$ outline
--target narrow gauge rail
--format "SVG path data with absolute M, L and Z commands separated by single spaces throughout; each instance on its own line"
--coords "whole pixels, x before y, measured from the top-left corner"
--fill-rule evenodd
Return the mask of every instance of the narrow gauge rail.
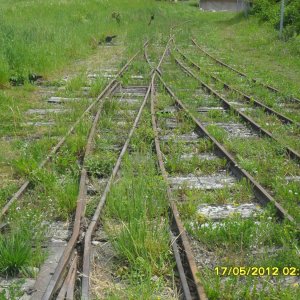
M 181 279 L 182 283 L 183 281 L 182 277 L 186 277 L 190 279 L 186 283 L 182 285 L 184 291 L 185 299 L 199 299 L 203 300 L 207 299 L 204 289 L 202 285 L 197 276 L 197 269 L 195 259 L 192 252 L 190 243 L 181 220 L 179 212 L 175 202 L 173 198 L 172 193 L 170 186 L 167 186 L 167 193 L 170 204 L 171 212 L 172 223 L 171 228 L 171 236 L 176 236 L 176 239 L 178 239 L 180 245 L 180 249 L 175 241 L 172 244 L 173 250 Z M 164 166 L 163 159 L 158 136 L 158 128 L 156 119 L 155 104 L 155 95 L 156 91 L 154 83 L 154 79 L 151 88 L 151 106 L 152 124 L 154 132 L 155 138 L 155 146 L 160 169 L 165 182 L 168 182 L 167 172 Z M 179 268 L 179 263 L 177 262 L 182 260 L 188 268 Z
M 86 160 L 92 152 L 93 142 L 104 101 L 102 101 L 90 131 L 83 162 L 83 167 L 81 170 L 80 182 L 74 223 L 73 228 L 72 235 L 60 259 L 47 287 L 42 296 L 42 299 L 52 299 L 56 294 L 56 299 L 73 299 L 74 297 L 77 268 L 80 258 L 75 249 L 78 241 L 83 224 L 82 223 L 85 211 L 86 203 L 86 196 L 87 186 L 86 186 L 88 175 L 85 165 Z M 112 181 L 118 170 L 122 158 L 127 149 L 130 136 L 126 141 L 123 147 L 116 165 L 104 192 L 105 198 L 110 188 Z M 139 50 L 123 68 L 119 73 L 121 77 L 140 52 Z M 120 84 L 114 80 L 114 84 L 109 94 L 107 92 L 106 97 L 110 96 Z M 147 97 L 145 96 L 138 113 L 137 120 L 139 119 L 142 110 L 145 104 Z M 130 132 L 131 136 L 135 128 L 135 124 Z M 96 223 L 96 221 L 93 217 L 92 223 Z
M 207 137 L 213 142 L 217 149 L 216 153 L 227 160 L 230 171 L 239 179 L 246 178 L 251 183 L 256 200 L 261 204 L 264 205 L 271 202 L 275 205 L 277 213 L 280 218 L 285 218 L 294 223 L 294 219 L 281 207 L 281 205 L 272 198 L 265 189 L 264 189 L 255 181 L 251 175 L 238 166 L 234 159 L 230 155 L 206 130 L 190 113 L 187 109 L 162 79 L 162 70 L 155 70 L 158 72 L 158 76 L 168 94 L 174 99 L 176 103 L 175 105 L 177 109 L 185 111 L 193 120 L 196 124 L 199 133 L 201 132 L 200 136 L 203 137 L 203 132 L 205 137 Z M 199 299 L 207 299 L 204 289 L 197 276 L 197 269 L 195 259 L 193 255 L 190 243 L 180 218 L 179 212 L 173 197 L 171 187 L 168 185 L 168 197 L 170 201 L 170 205 L 172 210 L 172 217 L 176 226 L 173 230 L 173 234 L 179 231 L 180 234 L 178 235 L 179 243 L 184 251 L 181 254 L 183 262 L 186 261 L 187 267 L 185 271 L 188 278 L 192 278 L 188 285 L 192 284 L 191 291 L 193 291 L 196 285 L 196 293 L 191 294 L 192 298 Z M 165 167 L 163 156 L 160 145 L 159 132 L 158 123 L 157 123 L 155 106 L 156 102 L 156 88 L 153 80 L 151 94 L 151 104 L 152 124 L 155 135 L 155 145 L 160 169 L 165 181 L 168 182 L 168 174 Z M 146 58 L 149 64 L 149 59 Z
M 103 208 L 105 204 L 107 195 L 110 189 L 120 167 L 122 158 L 126 151 L 134 131 L 137 127 L 143 110 L 150 95 L 152 96 L 156 74 L 156 72 L 160 73 L 159 69 L 167 53 L 169 44 L 171 39 L 167 43 L 165 50 L 162 55 L 156 68 L 152 67 L 147 51 L 148 42 L 144 44 L 144 56 L 151 69 L 150 76 L 151 74 L 151 80 L 149 85 L 142 105 L 126 142 L 115 166 L 113 172 L 103 193 L 96 210 L 85 236 L 84 250 L 83 267 L 82 290 L 81 299 L 89 299 L 90 297 L 89 284 L 91 247 L 92 235 L 95 230 Z M 194 283 L 188 281 L 184 268 L 182 258 L 186 254 L 178 247 L 176 239 L 174 240 L 171 232 L 172 245 L 173 253 L 175 258 L 176 264 L 180 279 L 181 285 L 185 299 L 192 299 L 192 294 L 196 288 Z M 177 227 L 177 233 L 181 232 Z
M 99 103 L 102 105 L 101 100 L 102 102 L 106 95 L 110 93 L 115 88 L 117 83 L 116 79 L 124 74 L 131 62 L 135 59 L 139 52 L 136 52 L 133 56 L 124 66 L 118 73 L 115 78 L 110 81 L 101 93 L 94 102 L 89 105 L 88 107 L 70 128 L 68 131 L 58 142 L 51 150 L 45 159 L 39 164 L 38 168 L 41 169 L 45 167 L 47 163 L 51 161 L 51 160 L 57 153 L 59 151 L 66 141 L 67 137 L 71 135 L 86 115 Z M 26 180 L 21 186 L 14 194 L 5 205 L 1 210 L 0 219 L 5 215 L 14 202 L 20 199 L 22 195 L 26 192 L 31 182 L 30 180 Z
M 90 280 L 91 258 L 92 236 L 97 226 L 101 214 L 107 198 L 109 192 L 120 168 L 122 160 L 128 148 L 131 139 L 137 127 L 148 98 L 150 93 L 150 87 L 148 87 L 145 95 L 143 100 L 127 138 L 123 146 L 116 163 L 114 166 L 112 173 L 107 183 L 104 191 L 101 197 L 94 214 L 89 225 L 85 234 L 83 254 L 83 268 L 82 266 L 83 273 L 81 289 L 81 299 L 90 299 Z M 146 42 L 145 46 L 148 44 Z
M 234 107 L 231 103 L 216 91 L 210 86 L 209 85 L 205 83 L 199 78 L 189 69 L 181 62 L 177 59 L 175 57 L 175 61 L 184 72 L 198 81 L 201 85 L 204 88 L 210 93 L 219 99 L 222 103 L 225 109 L 230 110 L 232 110 L 235 114 L 243 119 L 246 123 L 250 125 L 253 130 L 260 133 L 261 134 L 266 136 L 277 142 L 283 146 L 288 156 L 294 160 L 299 164 L 300 162 L 300 154 L 289 146 L 284 145 L 280 142 L 268 131 L 258 124 L 243 112 Z
M 300 128 L 300 124 L 278 112 L 269 107 L 261 102 L 237 89 L 231 86 L 220 79 L 216 76 L 210 73 L 206 72 L 198 65 L 184 54 L 183 52 L 179 50 L 177 46 L 175 44 L 175 49 L 185 61 L 187 61 L 189 65 L 190 65 L 202 73 L 211 78 L 217 83 L 221 83 L 226 90 L 232 91 L 242 96 L 248 103 L 252 103 L 256 106 L 263 109 L 266 113 L 273 115 L 274 115 L 284 124 L 294 124 Z
M 66 141 L 69 136 L 75 131 L 76 126 L 78 126 L 85 116 L 89 113 L 99 104 L 97 112 L 94 116 L 92 126 L 91 126 L 87 142 L 83 159 L 81 162 L 81 173 L 79 187 L 79 192 L 77 201 L 77 205 L 73 227 L 72 237 L 69 241 L 64 253 L 67 258 L 64 263 L 66 265 L 70 264 L 69 271 L 62 287 L 62 292 L 57 296 L 59 300 L 65 292 L 68 298 L 72 299 L 73 296 L 72 291 L 72 286 L 75 286 L 76 273 L 77 269 L 77 262 L 79 258 L 77 254 L 74 250 L 78 239 L 81 227 L 82 212 L 84 211 L 85 204 L 84 197 L 86 190 L 86 186 L 87 170 L 84 164 L 92 149 L 92 144 L 96 131 L 96 127 L 100 117 L 106 97 L 112 94 L 112 93 L 119 85 L 117 78 L 122 77 L 128 68 L 141 51 L 137 51 L 128 61 L 115 76 L 115 78 L 110 81 L 95 101 L 92 102 L 66 133 L 53 148 L 44 160 L 39 164 L 38 168 L 41 169 L 45 167 L 56 155 L 59 155 L 59 151 Z M 14 203 L 21 198 L 30 186 L 31 180 L 26 180 L 19 189 L 6 204 L 2 210 L 0 217 L 4 217 Z M 40 299 L 42 295 L 34 293 L 33 292 L 32 299 Z M 38 293 L 41 291 L 35 291 Z
M 260 85 L 277 94 L 283 95 L 284 93 L 282 92 L 278 89 L 268 84 L 261 82 L 261 81 L 254 78 L 250 78 L 244 73 L 229 65 L 225 63 L 219 59 L 212 55 L 201 47 L 200 46 L 196 41 L 195 39 L 192 39 L 193 44 L 195 45 L 197 49 L 198 49 L 213 60 L 214 61 L 223 66 L 227 68 L 250 81 Z M 300 99 L 299 99 L 296 97 L 291 97 L 291 100 L 294 102 L 300 103 Z
M 172 104 L 165 109 L 160 106 L 159 114 L 154 113 L 152 114 L 159 117 L 163 115 L 168 117 L 165 119 L 170 121 L 166 127 L 169 132 L 175 129 L 175 134 L 178 132 L 175 126 L 176 113 L 183 111 L 188 118 L 192 120 L 196 127 L 193 131 L 195 134 L 194 139 L 208 139 L 213 145 L 213 155 L 226 159 L 226 169 L 239 180 L 245 178 L 247 182 L 249 182 L 252 188 L 253 193 L 255 197 L 255 201 L 259 203 L 263 206 L 271 202 L 275 206 L 277 215 L 281 219 L 291 221 L 298 228 L 299 228 L 294 219 L 261 185 L 246 171 L 242 169 L 232 156 L 229 153 L 206 129 L 204 124 L 193 116 L 185 104 L 180 100 L 166 83 L 160 75 L 159 77 L 163 88 L 174 101 L 174 104 Z M 169 160 L 167 151 L 167 156 L 161 155 L 162 164 L 166 164 Z M 192 134 L 184 134 L 180 131 L 184 142 L 189 142 L 185 139 L 188 135 L 192 136 Z M 197 263 L 203 264 L 201 255 L 194 254 L 197 255 Z M 178 120 L 177 118 L 177 125 L 179 129 L 179 122 L 183 119 L 183 115 L 181 113 Z M 162 142 L 166 142 L 165 136 L 160 136 L 159 141 Z M 174 180 L 170 177 L 170 185 L 174 185 Z M 189 185 L 187 180 L 183 185 L 183 189 L 187 188 L 185 184 Z M 192 153 L 193 157 L 195 157 L 195 153 Z M 180 136 L 177 136 L 176 142 Z M 170 148 L 164 147 L 165 150 Z M 182 155 L 182 160 L 184 155 Z M 208 152 L 206 148 L 206 152 Z M 172 172 L 169 176 L 171 176 Z M 200 183 L 201 179 L 199 179 Z
M 200 120 L 196 118 L 188 108 L 175 94 L 167 84 L 164 80 L 162 76 L 158 76 L 168 94 L 173 98 L 176 103 L 180 107 L 186 112 L 196 125 L 197 129 L 211 140 L 216 147 L 218 153 L 219 151 L 221 155 L 228 160 L 232 173 L 239 178 L 245 178 L 251 185 L 257 198 L 262 205 L 269 203 L 273 203 L 276 208 L 277 213 L 280 218 L 283 219 L 285 218 L 295 224 L 296 222 L 294 218 L 271 196 L 269 192 L 258 183 L 247 171 L 240 167 L 236 160 L 234 158 L 207 130 Z M 220 95 L 212 90 L 211 94 L 218 99 L 223 98 Z M 179 66 L 178 69 L 182 71 L 182 74 L 187 73 L 185 69 Z M 202 87 L 210 93 L 210 90 L 205 83 Z M 175 67 L 182 63 L 175 59 Z M 261 132 L 255 128 L 255 126 L 251 127 L 254 131 Z M 198 81 L 200 80 L 192 76 Z M 192 75 L 187 74 L 188 77 Z

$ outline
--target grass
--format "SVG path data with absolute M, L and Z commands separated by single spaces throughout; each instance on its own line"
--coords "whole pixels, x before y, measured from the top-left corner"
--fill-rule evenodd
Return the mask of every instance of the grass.
M 37 215 L 35 210 L 28 211 L 26 215 L 21 214 L 20 209 L 14 210 L 14 217 L 18 217 L 18 224 L 14 224 L 14 222 L 10 222 L 9 226 L 10 228 L 8 233 L 4 234 L 0 234 L 0 274 L 3 276 L 13 276 L 20 275 L 20 272 L 27 274 L 29 273 L 25 271 L 27 267 L 38 267 L 45 257 L 42 248 L 42 242 L 45 231 L 45 227 L 40 225 L 42 217 Z
M 11 275 L 15 275 L 19 272 L 20 268 L 24 266 L 24 264 L 28 263 L 30 256 L 32 255 L 31 246 L 28 242 L 30 239 L 28 233 L 24 236 L 24 232 L 17 232 L 7 236 L 1 237 L 0 242 L 0 261 L 1 259 L 0 268 L 0 273 L 5 274 Z
M 261 266 L 266 268 L 274 265 L 280 269 L 287 266 L 291 266 L 299 263 L 298 251 L 296 246 L 297 242 L 297 236 L 296 231 L 290 230 L 290 224 L 278 224 L 267 211 L 256 219 L 242 219 L 237 216 L 228 219 L 222 223 L 200 227 L 196 235 L 205 245 L 210 252 L 213 248 L 218 254 L 218 258 L 213 262 L 214 266 Z M 221 297 L 224 299 L 261 299 L 292 299 L 299 291 L 299 285 L 290 286 L 285 282 L 284 276 L 273 277 L 269 276 L 258 277 L 252 276 L 217 276 L 213 266 L 212 268 L 205 268 L 200 272 L 200 276 L 210 299 L 217 299 Z M 229 287 L 235 290 L 234 294 L 227 291 Z M 195 234 L 195 225 L 193 228 L 193 234 Z M 268 249 L 277 249 L 272 251 L 268 252 Z
M 270 222 L 269 219 L 273 219 L 273 213 L 264 212 L 264 214 L 248 219 L 244 219 L 239 216 L 233 216 L 219 223 L 217 223 L 210 221 L 206 222 L 204 226 L 192 223 L 187 227 L 189 231 L 201 241 L 210 249 L 214 249 L 217 251 L 221 249 L 226 249 L 231 253 L 245 251 L 248 249 L 259 247 L 269 247 L 273 246 L 280 247 L 286 247 L 286 249 L 290 249 L 289 245 L 293 245 L 297 244 L 295 232 L 287 231 L 284 225 L 276 222 Z M 288 264 L 294 264 L 294 257 L 290 257 L 293 259 Z M 277 228 L 270 229 L 275 226 Z
M 188 21 L 183 28 L 178 27 L 174 29 L 178 36 L 178 41 L 187 40 L 187 34 L 197 37 L 201 35 L 202 43 L 212 48 L 222 50 L 221 56 L 230 59 L 235 63 L 246 65 L 250 74 L 260 69 L 263 76 L 269 76 L 280 83 L 280 80 L 272 63 L 276 59 L 277 63 L 287 71 L 285 75 L 288 81 L 296 77 L 298 64 L 296 56 L 299 50 L 299 44 L 298 39 L 283 43 L 277 39 L 277 32 L 264 23 L 263 27 L 255 17 L 244 19 L 241 15 L 216 13 L 215 14 L 199 12 L 195 6 L 190 5 L 193 1 L 175 5 L 163 2 L 137 0 L 133 1 L 121 1 L 113 0 L 108 3 L 97 0 L 90 1 L 84 5 L 78 0 L 65 2 L 41 3 L 33 1 L 26 5 L 22 2 L 15 2 L 10 0 L 1 6 L 2 22 L 1 38 L 5 46 L 1 51 L 1 84 L 6 83 L 10 75 L 26 77 L 29 72 L 46 73 L 53 72 L 79 57 L 86 56 L 94 51 L 98 41 L 107 35 L 114 34 L 119 35 L 117 41 L 126 44 L 131 51 L 148 36 L 154 37 L 159 44 L 163 40 L 162 36 L 156 34 L 158 28 L 166 32 L 170 26 L 176 24 L 174 17 L 180 22 Z M 151 26 L 145 26 L 149 21 L 151 14 L 155 14 L 155 20 Z M 242 60 L 238 55 L 241 50 L 246 54 Z M 219 47 L 222 40 L 230 40 L 230 43 L 226 43 Z M 250 52 L 254 43 L 256 51 Z M 236 52 L 230 51 L 233 46 Z M 271 63 L 266 65 L 264 61 L 268 61 Z M 22 10 L 22 15 L 16 13 Z M 34 23 L 27 21 L 34 19 Z M 264 54 L 258 56 L 258 52 Z
M 247 277 L 243 278 L 235 277 L 231 277 L 223 279 L 214 275 L 214 271 L 210 270 L 205 270 L 201 273 L 201 277 L 205 287 L 207 294 L 210 299 L 218 299 L 221 297 L 224 299 L 245 299 L 249 300 L 254 298 L 257 299 L 287 299 L 291 300 L 297 298 L 299 291 L 297 287 L 292 289 L 280 288 L 278 289 L 277 285 L 274 285 L 270 279 L 269 281 L 265 280 L 262 284 L 260 278 L 254 277 Z M 233 296 L 229 289 L 233 289 L 235 292 Z M 284 278 L 279 278 L 284 282 Z

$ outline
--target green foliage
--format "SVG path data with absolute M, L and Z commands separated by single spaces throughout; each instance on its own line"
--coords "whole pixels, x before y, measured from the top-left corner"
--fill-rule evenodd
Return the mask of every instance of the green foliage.
M 0 273 L 4 274 L 13 275 L 17 274 L 22 266 L 24 266 L 28 261 L 31 255 L 30 235 L 29 232 L 21 232 L 17 232 L 6 236 L 0 237 Z
M 87 169 L 89 173 L 95 176 L 100 177 L 108 177 L 111 173 L 115 163 L 117 159 L 117 157 L 116 153 L 107 151 L 103 151 L 100 153 L 98 153 L 88 158 L 86 164 Z
M 9 0 L 1 3 L 0 14 L 0 42 L 2 46 L 0 50 L 0 85 L 5 85 L 10 77 L 26 79 L 30 73 L 44 74 L 60 68 L 76 58 L 89 55 L 97 45 L 102 36 L 117 34 L 119 39 L 126 25 L 130 27 L 134 24 L 133 18 L 142 25 L 147 23 L 150 13 L 148 9 L 153 6 L 152 1 L 117 1 L 94 0 L 83 2 L 78 0 L 68 1 L 19 1 Z M 130 38 L 135 40 L 140 38 L 139 32 L 143 26 L 134 27 L 135 33 L 131 33 Z M 131 47 L 136 48 L 134 42 Z
M 7 292 L 4 288 L 0 293 L 0 300 L 15 300 L 20 299 L 21 296 L 22 298 L 23 292 L 21 289 L 22 285 L 23 285 L 25 280 L 23 279 L 19 279 L 15 281 L 7 288 Z
M 124 276 L 129 277 L 136 282 L 143 282 L 155 276 L 164 276 L 169 274 L 171 265 L 169 260 L 170 255 L 168 215 L 168 205 L 164 181 L 157 173 L 154 159 L 151 152 L 151 144 L 148 144 L 148 153 L 143 153 L 135 152 L 124 159 L 122 170 L 122 177 L 114 186 L 111 191 L 107 200 L 106 213 L 106 218 L 111 222 L 105 221 L 114 242 L 115 248 L 120 256 L 129 266 L 128 271 L 124 272 Z M 110 225 L 118 223 L 115 227 Z
M 20 210 L 16 210 L 14 217 L 18 218 L 18 226 L 13 226 L 7 234 L 0 234 L 0 275 L 16 275 L 24 269 L 24 268 L 29 267 L 39 266 L 44 257 L 41 253 L 41 241 L 44 234 L 44 227 L 41 226 L 39 218 L 33 213 L 28 213 L 26 216 L 20 215 Z M 31 247 L 34 243 L 35 247 Z
M 270 22 L 274 26 L 277 28 L 279 27 L 280 18 L 280 14 L 281 0 L 254 0 L 253 3 L 252 12 L 260 17 L 261 20 Z M 297 0 L 289 0 L 284 2 L 286 2 L 284 22 L 284 33 L 286 37 L 290 37 L 294 35 L 300 35 L 300 2 Z

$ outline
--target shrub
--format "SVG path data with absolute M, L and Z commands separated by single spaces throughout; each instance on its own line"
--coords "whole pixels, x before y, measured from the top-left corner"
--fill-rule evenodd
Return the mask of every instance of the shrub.
M 261 20 L 266 21 L 272 24 L 275 28 L 279 27 L 280 20 L 280 16 L 281 0 L 253 0 L 252 5 L 252 13 L 258 16 Z M 291 37 L 297 35 L 299 35 L 300 31 L 300 2 L 297 0 L 289 0 L 285 2 L 284 28 L 284 37 Z

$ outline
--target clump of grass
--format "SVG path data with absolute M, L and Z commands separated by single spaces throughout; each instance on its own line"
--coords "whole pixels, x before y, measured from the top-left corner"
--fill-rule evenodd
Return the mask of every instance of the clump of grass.
M 111 237 L 114 246 L 125 265 L 127 270 L 121 276 L 132 281 L 129 287 L 134 287 L 151 280 L 152 276 L 157 276 L 159 280 L 169 275 L 172 271 L 172 265 L 170 262 L 170 241 L 168 219 L 168 204 L 166 200 L 166 193 L 165 184 L 162 178 L 158 176 L 152 152 L 150 138 L 143 139 L 143 130 L 138 130 L 135 134 L 135 142 L 139 140 L 147 146 L 147 153 L 145 147 L 142 152 L 136 151 L 125 157 L 122 167 L 122 176 L 115 185 L 111 191 L 107 200 L 107 204 L 105 214 L 105 220 L 106 227 Z M 153 288 L 157 288 L 157 283 L 153 284 Z
M 14 184 L 10 184 L 4 187 L 1 187 L 0 192 L 0 202 L 1 208 L 7 200 L 17 188 L 18 187 Z
M 80 74 L 78 75 L 67 82 L 66 89 L 66 91 L 70 92 L 79 91 L 81 87 L 85 86 L 86 82 L 85 80 L 85 76 L 84 74 Z
M 95 97 L 99 96 L 100 92 L 102 91 L 104 86 L 107 84 L 107 80 L 102 78 L 98 78 L 92 83 L 91 88 L 89 92 L 89 94 L 91 97 Z
M 146 153 L 148 148 L 152 143 L 153 142 L 154 134 L 153 130 L 151 126 L 150 120 L 149 118 L 139 126 L 136 130 L 136 134 L 132 137 L 131 144 L 131 149 L 134 151 L 140 152 L 144 152 Z
M 152 219 L 159 215 L 163 215 L 166 212 L 167 204 L 165 200 L 166 195 L 165 188 L 165 184 L 160 176 L 156 174 L 155 164 L 153 164 L 153 157 L 149 152 L 145 154 L 134 151 L 134 155 L 127 156 L 124 160 L 122 172 L 123 176 L 122 180 L 116 185 L 109 195 L 107 206 L 107 213 L 112 217 L 122 221 L 127 222 L 132 219 L 136 219 L 145 217 Z M 147 170 L 147 174 L 145 174 L 145 170 Z
M 207 222 L 205 226 L 194 227 L 189 225 L 188 230 L 202 242 L 212 249 L 216 249 L 222 247 L 225 249 L 229 249 L 233 252 L 238 252 L 257 247 L 257 245 L 262 246 L 277 246 L 290 248 L 292 244 L 296 245 L 296 229 L 290 226 L 290 224 L 279 224 L 271 211 L 265 210 L 264 212 L 255 217 L 249 218 L 243 218 L 238 215 L 234 215 L 219 223 L 216 223 L 211 221 Z
M 18 219 L 18 226 L 13 224 L 9 232 L 0 235 L 0 274 L 4 276 L 8 275 L 11 276 L 15 276 L 21 272 L 24 268 L 29 267 L 39 266 L 44 257 L 41 250 L 41 244 L 44 234 L 44 227 L 40 223 L 40 217 L 29 213 L 25 216 L 17 209 L 11 216 Z
M 70 178 L 66 178 L 62 183 L 58 183 L 54 188 L 55 201 L 57 214 L 57 217 L 64 219 L 66 219 L 75 211 L 76 205 L 76 201 L 78 194 L 78 183 L 77 179 Z
M 117 157 L 116 153 L 109 151 L 103 151 L 101 152 L 96 154 L 89 157 L 86 162 L 86 166 L 89 173 L 90 174 L 97 177 L 104 178 L 109 176 L 110 175 L 115 163 L 117 159 Z
M 21 268 L 28 263 L 32 254 L 30 239 L 31 235 L 30 236 L 29 232 L 20 231 L 15 232 L 11 233 L 5 236 L 0 236 L 0 274 L 14 275 L 18 274 Z
M 166 160 L 166 168 L 168 172 L 172 173 L 176 173 L 187 174 L 192 173 L 198 175 L 206 174 L 206 175 L 215 173 L 225 168 L 226 164 L 226 159 L 217 158 L 213 160 L 204 160 L 196 156 L 196 155 L 191 158 L 183 159 L 179 153 L 175 153 L 175 154 L 168 156 Z
M 227 139 L 228 135 L 228 134 L 225 129 L 222 128 L 215 125 L 208 125 L 207 128 L 208 132 L 216 139 L 221 143 L 222 143 Z
M 120 256 L 130 264 L 133 272 L 137 271 L 141 274 L 139 279 L 156 275 L 161 276 L 170 273 L 169 256 L 169 244 L 168 225 L 164 221 L 152 223 L 140 218 L 136 220 L 132 220 L 127 224 L 123 223 L 122 229 L 119 233 L 115 242 L 115 246 Z
M 105 101 L 103 105 L 103 111 L 106 115 L 106 118 L 110 118 L 108 117 L 116 113 L 120 107 L 120 104 L 116 101 L 113 99 L 109 99 Z
M 199 276 L 209 299 L 231 299 L 235 300 L 242 299 L 248 300 L 257 299 L 285 299 L 289 300 L 296 299 L 299 294 L 299 286 L 290 287 L 288 286 L 283 286 L 277 281 L 274 285 L 274 280 L 269 277 L 263 279 L 256 276 L 229 276 L 223 277 L 215 275 L 215 270 L 205 268 L 199 272 Z M 283 280 L 285 279 L 278 275 L 277 280 Z
M 24 279 L 19 279 L 15 281 L 6 289 L 3 289 L 0 293 L 0 299 L 3 300 L 7 300 L 7 294 L 8 292 L 9 299 L 12 300 L 17 300 L 21 298 L 24 293 L 21 288 L 25 281 Z

